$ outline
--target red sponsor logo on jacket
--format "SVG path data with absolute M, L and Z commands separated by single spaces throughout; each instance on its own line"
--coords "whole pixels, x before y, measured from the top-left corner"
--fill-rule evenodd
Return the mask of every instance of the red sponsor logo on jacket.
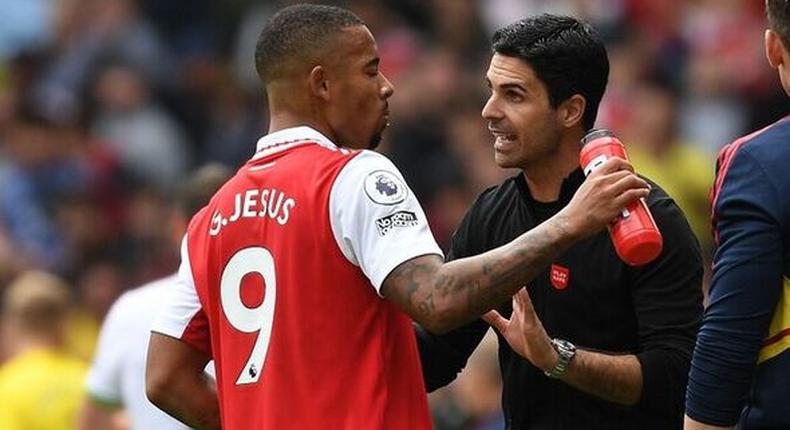
M 551 265 L 550 279 L 551 283 L 556 289 L 561 290 L 565 289 L 568 285 L 569 279 L 569 269 L 565 267 L 555 264 Z

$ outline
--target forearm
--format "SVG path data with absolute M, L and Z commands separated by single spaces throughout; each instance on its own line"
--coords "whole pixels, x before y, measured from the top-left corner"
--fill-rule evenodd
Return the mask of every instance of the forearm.
M 576 355 L 571 362 L 567 370 L 562 376 L 561 380 L 579 390 L 611 402 L 626 405 L 634 405 L 640 400 L 642 388 L 642 370 L 639 360 L 633 355 L 612 355 L 582 350 L 577 350 Z
M 451 262 L 444 265 L 439 272 L 439 279 L 448 279 L 445 285 L 438 284 L 434 295 L 437 304 L 455 325 L 476 317 L 510 299 L 516 291 L 522 288 L 544 270 L 561 253 L 576 241 L 576 237 L 569 232 L 567 218 L 560 213 L 510 243 L 480 255 Z
M 161 395 L 151 400 L 154 404 L 165 412 L 187 425 L 198 430 L 221 430 L 220 414 L 215 385 L 211 379 L 203 375 L 196 375 L 194 377 L 186 378 L 171 382 L 170 387 Z
M 213 430 L 221 428 L 221 422 L 215 384 L 212 378 L 208 377 L 203 370 L 210 359 L 205 353 L 177 339 L 153 331 L 150 338 L 146 370 L 146 393 L 149 401 L 170 415 L 189 426 L 201 430 Z
M 393 271 L 385 282 L 385 297 L 387 293 L 386 284 L 407 284 L 405 298 L 390 297 L 408 310 L 413 317 L 431 332 L 438 333 L 447 331 L 470 321 L 506 300 L 541 272 L 558 255 L 572 244 L 578 237 L 569 230 L 567 218 L 561 213 L 505 245 L 477 256 L 457 260 L 443 264 L 437 264 L 436 260 L 426 260 L 419 264 L 404 263 Z
M 735 426 L 726 426 L 726 427 L 710 425 L 701 423 L 685 415 L 684 422 L 684 430 L 733 430 Z

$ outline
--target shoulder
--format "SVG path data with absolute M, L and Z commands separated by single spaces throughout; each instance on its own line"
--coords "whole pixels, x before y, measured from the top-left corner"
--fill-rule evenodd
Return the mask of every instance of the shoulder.
M 514 207 L 514 202 L 518 200 L 518 185 L 516 182 L 516 177 L 512 177 L 497 185 L 489 187 L 480 193 L 471 204 L 467 210 L 456 231 L 454 236 L 462 236 L 467 240 L 473 231 L 483 231 L 482 226 L 490 226 L 491 222 L 498 220 L 503 221 L 509 219 Z
M 513 213 L 520 203 L 521 199 L 519 188 L 519 177 L 517 175 L 507 179 L 501 183 L 490 187 L 481 192 L 474 200 L 465 214 L 460 227 L 470 228 L 474 230 L 483 230 L 477 227 L 485 226 L 490 226 L 494 223 L 509 223 L 513 218 Z
M 129 306 L 150 304 L 152 300 L 157 302 L 156 298 L 167 292 L 178 280 L 177 274 L 171 274 L 169 276 L 155 280 L 125 292 L 119 298 L 116 303 L 122 306 Z
M 452 235 L 448 259 L 454 259 L 476 254 L 486 251 L 492 239 L 493 232 L 501 230 L 494 223 L 510 223 L 513 218 L 512 214 L 518 197 L 518 186 L 516 182 L 517 177 L 513 177 L 496 186 L 489 187 L 479 194 L 466 212 L 463 218 Z
M 480 193 L 470 207 L 469 212 L 484 213 L 496 210 L 503 207 L 508 207 L 514 199 L 518 198 L 518 191 L 517 176 L 514 176 L 497 185 L 489 187 Z
M 776 211 L 783 204 L 778 197 L 790 191 L 790 175 L 787 170 L 787 161 L 790 157 L 790 115 L 772 125 L 736 140 L 722 149 L 717 160 L 717 175 L 713 190 L 713 201 L 714 211 L 729 199 L 746 200 Z
M 675 201 L 664 189 L 647 177 L 642 176 L 651 186 L 651 190 L 646 200 L 648 206 L 651 214 L 660 230 L 665 234 L 669 233 L 677 237 L 681 237 L 686 236 L 696 242 L 696 237 L 692 231 L 687 219 L 685 215 Z
M 677 207 L 672 197 L 659 185 L 651 179 L 643 175 L 638 175 L 649 183 L 651 187 L 650 192 L 646 200 L 647 204 L 651 209 L 655 206 L 668 205 L 672 206 Z
M 768 160 L 776 158 L 777 153 L 790 153 L 790 147 L 786 144 L 790 138 L 790 116 L 789 116 L 764 128 L 754 132 L 737 140 L 730 145 L 735 150 L 741 149 L 750 153 L 756 158 Z
M 361 188 L 369 199 L 376 203 L 383 205 L 394 205 L 404 201 L 410 194 L 409 188 L 399 169 L 385 156 L 374 151 L 364 150 L 355 152 L 342 169 L 336 180 L 335 188 L 344 189 L 348 188 L 357 190 Z
M 348 162 L 343 170 L 368 171 L 376 169 L 385 169 L 394 171 L 398 171 L 397 167 L 394 164 L 389 158 L 382 154 L 371 150 L 357 150 L 353 151 L 347 151 L 347 154 L 341 157 Z
M 147 316 L 153 318 L 161 304 L 166 301 L 162 299 L 170 292 L 172 285 L 177 282 L 177 275 L 174 274 L 164 278 L 158 279 L 123 293 L 112 306 L 108 312 L 104 326 L 106 327 L 123 325 L 127 323 L 137 324 Z
M 178 280 L 178 276 L 174 273 L 166 277 L 157 279 L 128 291 L 121 295 L 118 301 L 134 303 L 146 302 L 151 299 L 159 296 L 171 288 Z
M 640 176 L 650 184 L 651 188 L 650 192 L 646 200 L 646 202 L 651 211 L 651 214 L 656 218 L 669 216 L 678 217 L 685 219 L 685 216 L 680 208 L 675 201 L 662 187 L 649 178 L 641 175 Z
M 785 176 L 790 180 L 790 175 L 785 175 L 786 161 L 790 155 L 790 116 L 787 117 L 768 126 L 736 140 L 722 149 L 719 154 L 718 161 L 718 175 L 723 178 L 730 172 L 733 165 L 744 164 L 751 164 L 761 169 L 770 176 Z

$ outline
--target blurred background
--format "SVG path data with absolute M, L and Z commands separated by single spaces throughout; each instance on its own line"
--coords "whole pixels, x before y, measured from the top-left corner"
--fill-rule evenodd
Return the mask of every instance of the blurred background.
M 260 27 L 279 7 L 296 2 L 271 0 L 0 0 L 0 291 L 24 273 L 37 269 L 56 275 L 68 287 L 72 307 L 67 322 L 60 324 L 70 353 L 89 363 L 100 324 L 114 299 L 125 290 L 175 271 L 178 261 L 169 225 L 171 192 L 189 170 L 211 160 L 236 168 L 252 155 L 257 138 L 267 130 L 265 99 L 254 72 L 253 53 Z M 392 125 L 381 148 L 401 170 L 426 209 L 435 236 L 444 246 L 470 202 L 480 191 L 517 172 L 500 170 L 493 162 L 491 139 L 479 114 L 488 93 L 483 77 L 490 57 L 489 40 L 495 29 L 526 15 L 547 12 L 571 14 L 588 20 L 602 33 L 608 47 L 611 66 L 609 86 L 600 109 L 598 125 L 612 128 L 626 144 L 638 170 L 662 186 L 682 207 L 707 254 L 711 246 L 708 197 L 718 148 L 745 132 L 773 122 L 787 112 L 787 100 L 763 55 L 763 1 L 749 0 L 350 0 L 317 2 L 349 7 L 366 21 L 377 39 L 384 72 L 396 86 L 391 105 Z M 499 408 L 500 386 L 495 337 L 481 346 L 461 379 L 431 397 L 438 430 L 503 428 Z M 4 327 L 2 341 L 7 346 L 18 338 L 12 327 Z M 13 353 L 10 347 L 0 349 L 0 363 Z

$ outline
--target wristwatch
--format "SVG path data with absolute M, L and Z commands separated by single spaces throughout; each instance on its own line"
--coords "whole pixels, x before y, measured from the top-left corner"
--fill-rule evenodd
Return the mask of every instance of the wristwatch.
M 576 347 L 571 342 L 557 338 L 550 340 L 553 347 L 557 352 L 559 356 L 558 362 L 556 364 L 550 371 L 544 371 L 544 374 L 550 378 L 559 378 L 564 374 L 576 353 Z

